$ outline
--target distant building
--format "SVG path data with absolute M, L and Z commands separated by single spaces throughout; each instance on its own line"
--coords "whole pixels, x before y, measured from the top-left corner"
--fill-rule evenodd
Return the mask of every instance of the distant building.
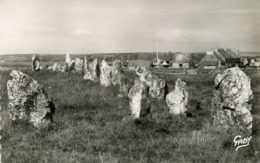
M 154 59 L 152 64 L 154 65 L 152 66 L 156 66 L 161 64 L 162 60 L 158 59 L 159 60 L 155 59 Z
M 221 65 L 227 67 L 232 67 L 238 65 L 242 64 L 241 63 L 241 58 L 237 53 L 237 51 L 233 49 L 228 49 L 218 48 L 213 50 L 215 56 L 221 61 Z
M 180 53 L 176 53 L 174 56 L 173 60 L 172 61 L 172 67 L 170 68 L 177 68 L 175 69 L 182 68 L 189 68 L 193 66 L 193 64 L 191 58 L 191 54 L 187 53 L 189 54 Z
M 260 67 L 260 58 L 252 58 L 250 61 L 250 67 Z
M 233 67 L 237 65 L 241 65 L 242 63 L 241 57 L 239 56 L 235 50 L 231 49 L 224 49 L 219 48 L 211 50 L 210 50 L 206 52 L 206 56 L 198 63 L 199 68 L 210 69 L 222 67 Z
M 220 67 L 221 67 L 221 63 L 220 59 L 216 57 L 213 53 L 207 53 L 205 57 L 198 63 L 198 68 L 205 69 L 216 69 Z

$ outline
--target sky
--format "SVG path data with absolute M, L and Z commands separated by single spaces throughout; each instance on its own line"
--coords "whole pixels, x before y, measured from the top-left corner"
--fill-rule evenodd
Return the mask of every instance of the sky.
M 36 53 L 43 54 L 60 54 L 69 53 L 73 54 L 104 53 L 143 52 L 156 52 L 156 43 L 158 40 L 158 50 L 166 52 L 168 51 L 177 52 L 204 52 L 213 48 L 219 47 L 226 48 L 234 48 L 240 51 L 260 51 L 260 0 L 0 0 L 0 54 Z

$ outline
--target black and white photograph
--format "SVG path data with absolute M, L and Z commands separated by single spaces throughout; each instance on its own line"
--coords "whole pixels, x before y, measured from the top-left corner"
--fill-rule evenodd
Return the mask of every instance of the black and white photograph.
M 0 163 L 180 163 L 197 162 L 260 163 L 260 0 L 113 0 L 0 0 Z

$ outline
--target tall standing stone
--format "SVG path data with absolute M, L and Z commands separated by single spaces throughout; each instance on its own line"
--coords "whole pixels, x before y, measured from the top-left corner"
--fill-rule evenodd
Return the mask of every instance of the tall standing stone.
M 32 58 L 32 71 L 39 71 L 40 69 L 40 59 L 38 55 L 34 55 Z
M 98 73 L 98 63 L 96 58 L 95 60 L 94 60 L 85 68 L 83 69 L 85 69 L 85 73 L 84 78 L 86 80 L 91 80 L 93 81 L 97 79 Z
M 132 88 L 130 90 L 128 94 L 130 104 L 131 116 L 134 118 L 138 118 L 143 117 L 150 113 L 150 108 L 149 91 L 149 86 L 144 82 L 136 82 Z
M 66 63 L 69 65 L 70 64 L 72 60 L 70 56 L 70 54 L 66 54 L 65 60 L 65 64 Z
M 106 87 L 111 85 L 111 68 L 107 63 L 105 60 L 102 60 L 100 68 L 100 83 L 101 85 Z
M 83 72 L 83 68 L 84 60 L 79 58 L 75 58 L 75 69 L 76 73 L 82 74 Z
M 113 86 L 120 85 L 121 85 L 121 81 L 125 79 L 124 74 L 122 70 L 122 68 L 120 60 L 115 60 L 112 65 L 112 77 L 111 81 L 113 85 Z
M 85 74 L 88 70 L 88 62 L 87 57 L 84 57 L 84 65 L 83 66 L 84 72 Z
M 35 127 L 40 128 L 48 126 L 51 121 L 52 123 L 52 116 L 55 110 L 55 106 L 49 98 L 48 94 L 42 86 L 36 81 L 27 75 L 22 72 L 18 70 L 13 70 L 10 75 L 13 78 L 7 82 L 7 87 L 9 102 L 8 106 L 9 108 L 9 115 L 12 121 L 21 120 L 30 121 Z
M 75 70 L 75 60 L 71 59 L 70 54 L 66 54 L 65 60 L 66 70 L 67 71 L 71 71 Z
M 186 85 L 187 83 L 179 79 L 177 79 L 177 81 L 175 83 L 175 89 L 166 96 L 166 102 L 169 109 L 170 114 L 178 115 L 179 114 L 184 114 L 187 110 L 188 98 L 189 96 L 187 91 L 186 90 Z
M 226 69 L 226 70 L 216 76 L 215 81 L 215 85 L 214 96 L 212 99 L 212 111 L 213 123 L 218 126 L 222 126 L 229 127 L 251 133 L 252 129 L 252 120 L 253 120 L 251 112 L 252 106 L 251 102 L 253 98 L 253 93 L 251 89 L 251 81 L 249 77 L 242 71 L 237 67 Z

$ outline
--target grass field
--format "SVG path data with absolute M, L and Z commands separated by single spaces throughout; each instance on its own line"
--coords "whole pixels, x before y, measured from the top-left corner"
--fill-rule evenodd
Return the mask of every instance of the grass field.
M 160 77 L 166 79 L 170 91 L 173 89 L 174 83 L 177 78 L 185 79 L 188 83 L 188 91 L 190 95 L 188 110 L 192 115 L 192 117 L 177 116 L 170 116 L 165 102 L 156 100 L 152 101 L 152 119 L 141 119 L 133 121 L 133 120 L 126 118 L 130 115 L 129 104 L 127 97 L 119 98 L 117 95 L 117 90 L 113 87 L 102 88 L 99 83 L 83 80 L 83 76 L 70 73 L 60 73 L 48 71 L 32 72 L 29 70 L 22 71 L 34 78 L 50 92 L 51 97 L 55 104 L 57 109 L 54 116 L 54 122 L 49 128 L 38 130 L 27 124 L 23 123 L 12 123 L 8 116 L 8 100 L 6 88 L 6 84 L 11 70 L 6 71 L 0 71 L 1 75 L 1 124 L 2 128 L 1 132 L 2 158 L 2 162 L 24 162 L 28 163 L 43 162 L 57 162 L 61 163 L 68 162 L 123 162 L 231 162 L 259 162 L 260 157 L 259 144 L 260 124 L 258 116 L 260 116 L 260 84 L 259 86 L 260 75 L 251 75 L 252 79 L 252 86 L 254 93 L 253 109 L 254 119 L 253 137 L 249 146 L 235 151 L 233 139 L 237 134 L 229 131 L 222 131 L 215 128 L 211 125 L 210 110 L 210 100 L 212 96 L 213 84 L 214 76 L 202 76 L 195 78 L 185 75 L 174 75 L 168 76 L 160 74 Z M 134 79 L 134 74 L 127 71 L 128 82 L 133 85 Z M 257 155 L 256 150 L 259 151 Z

